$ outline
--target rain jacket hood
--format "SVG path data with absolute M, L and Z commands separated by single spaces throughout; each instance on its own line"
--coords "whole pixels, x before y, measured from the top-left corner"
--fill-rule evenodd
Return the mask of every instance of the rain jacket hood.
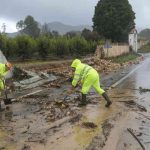
M 82 63 L 81 62 L 79 59 L 76 59 L 72 62 L 71 67 L 73 68 L 75 68 Z

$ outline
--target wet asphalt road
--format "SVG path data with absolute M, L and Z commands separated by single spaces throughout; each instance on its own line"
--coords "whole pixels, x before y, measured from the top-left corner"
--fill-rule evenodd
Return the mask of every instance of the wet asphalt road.
M 104 148 L 102 149 L 107 150 L 111 149 L 110 148 L 113 150 L 122 150 L 120 149 L 129 150 L 137 150 L 142 149 L 141 147 L 134 137 L 127 132 L 127 128 L 129 128 L 133 129 L 133 132 L 141 142 L 145 148 L 145 150 L 149 150 L 150 148 L 150 96 L 150 57 L 147 57 L 142 63 L 137 66 L 138 68 L 127 78 L 121 83 L 113 89 L 112 88 L 111 95 L 110 95 L 112 98 L 115 106 L 111 106 L 117 109 L 119 109 L 118 101 L 128 101 L 132 100 L 134 101 L 141 106 L 145 107 L 148 111 L 142 111 L 134 107 L 130 107 L 130 105 L 126 106 L 126 110 L 122 110 L 122 112 L 127 117 L 122 117 L 123 119 L 120 123 L 119 122 L 115 126 L 116 134 L 115 132 L 110 135 L 111 139 L 109 138 Z M 142 91 L 140 90 L 138 89 L 142 89 Z M 122 107 L 121 104 L 120 107 Z M 114 110 L 113 113 L 115 112 Z M 147 118 L 144 117 L 146 116 Z

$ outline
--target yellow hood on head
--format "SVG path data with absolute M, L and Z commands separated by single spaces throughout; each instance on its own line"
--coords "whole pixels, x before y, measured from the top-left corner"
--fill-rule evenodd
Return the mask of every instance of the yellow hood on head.
M 72 68 L 76 68 L 80 63 L 81 65 L 81 61 L 79 59 L 75 59 L 72 63 L 71 66 Z

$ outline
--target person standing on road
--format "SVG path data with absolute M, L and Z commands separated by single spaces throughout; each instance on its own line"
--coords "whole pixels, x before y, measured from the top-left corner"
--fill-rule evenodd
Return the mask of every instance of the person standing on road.
M 12 67 L 12 64 L 8 62 L 8 63 L 5 64 L 1 63 L 0 64 L 0 94 L 1 96 L 1 91 L 4 90 L 5 86 L 4 84 L 5 82 L 5 76 Z M 1 104 L 1 99 L 0 102 L 0 111 L 2 111 Z
M 81 89 L 82 97 L 81 105 L 86 105 L 86 96 L 88 93 L 91 87 L 93 87 L 99 94 L 103 96 L 107 103 L 106 103 L 105 107 L 109 107 L 112 103 L 109 98 L 105 91 L 100 87 L 100 82 L 99 75 L 95 69 L 90 66 L 86 64 L 84 64 L 78 59 L 76 59 L 72 62 L 71 67 L 75 69 L 74 77 L 72 82 L 72 86 L 75 87 L 77 86 L 78 82 L 81 82 L 82 86 L 82 91 Z

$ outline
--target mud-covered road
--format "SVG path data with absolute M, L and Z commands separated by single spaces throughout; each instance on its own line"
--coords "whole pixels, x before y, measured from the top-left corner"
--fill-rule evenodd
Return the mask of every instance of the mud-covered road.
M 79 94 L 78 90 L 75 92 L 69 91 L 71 86 L 69 82 L 67 82 L 60 87 L 46 88 L 42 86 L 34 89 L 33 91 L 40 91 L 34 94 L 22 97 L 19 102 L 14 103 L 4 112 L 0 112 L 0 149 L 7 150 L 80 150 L 102 150 L 100 149 L 109 150 L 139 150 L 144 148 L 148 150 L 150 149 L 150 94 L 149 90 L 150 88 L 150 58 L 147 58 L 140 64 L 132 68 L 139 68 L 121 83 L 108 91 L 109 95 L 113 102 L 113 104 L 109 109 L 104 107 L 105 106 L 105 102 L 102 97 L 96 94 L 93 90 L 89 93 L 87 106 L 81 108 L 77 106 L 78 104 Z M 108 75 L 110 81 L 116 80 L 117 71 L 113 76 Z M 108 78 L 101 83 L 108 86 Z M 134 135 L 134 136 L 129 132 L 131 131 Z M 137 142 L 140 141 L 141 145 Z

